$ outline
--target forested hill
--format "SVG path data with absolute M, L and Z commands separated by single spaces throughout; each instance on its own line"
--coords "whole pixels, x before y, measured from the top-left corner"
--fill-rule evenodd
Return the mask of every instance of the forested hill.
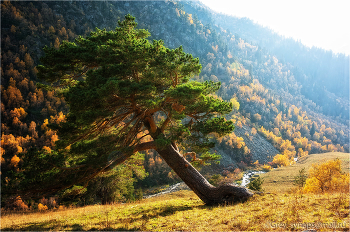
M 199 12 L 205 22 L 216 25 L 238 37 L 242 38 L 249 43 L 258 47 L 255 55 L 259 57 L 269 54 L 274 56 L 291 71 L 301 87 L 301 92 L 305 97 L 322 106 L 322 110 L 325 114 L 337 116 L 342 112 L 344 117 L 349 118 L 347 111 L 341 112 L 333 106 L 342 102 L 348 106 L 349 94 L 349 57 L 344 54 L 335 54 L 331 51 L 322 49 L 315 47 L 308 47 L 293 39 L 278 35 L 277 33 L 266 27 L 260 25 L 247 18 L 239 18 L 215 13 L 209 9 L 195 2 L 190 2 L 185 5 L 186 10 L 191 11 Z M 238 57 L 244 60 L 244 56 Z
M 295 156 L 334 151 L 349 152 L 349 57 L 315 48 L 310 49 L 295 41 L 283 38 L 248 20 L 214 13 L 198 2 L 154 1 L 33 1 L 3 1 L 1 5 L 1 55 L 2 59 L 1 68 L 1 153 L 2 173 L 9 171 L 18 171 L 22 155 L 32 146 L 49 151 L 54 148 L 54 142 L 59 139 L 55 133 L 47 127 L 47 123 L 58 123 L 64 119 L 68 109 L 63 98 L 57 97 L 53 91 L 37 88 L 36 68 L 43 53 L 42 48 L 46 45 L 58 48 L 63 40 L 73 41 L 79 35 L 86 36 L 96 27 L 111 30 L 115 28 L 118 20 L 123 20 L 124 16 L 129 13 L 136 17 L 138 27 L 150 30 L 153 39 L 163 39 L 167 47 L 174 48 L 182 45 L 185 52 L 190 53 L 199 58 L 203 68 L 201 74 L 194 79 L 220 81 L 222 86 L 217 95 L 223 99 L 234 102 L 235 111 L 227 117 L 236 123 L 235 133 L 217 140 L 216 151 L 223 155 L 225 161 L 248 165 L 258 160 L 262 162 L 270 161 L 279 152 L 283 162 L 291 161 Z

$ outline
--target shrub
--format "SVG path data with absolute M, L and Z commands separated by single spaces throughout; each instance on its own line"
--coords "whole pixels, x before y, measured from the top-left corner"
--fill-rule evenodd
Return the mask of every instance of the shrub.
M 249 189 L 257 191 L 261 191 L 262 189 L 263 179 L 259 177 L 257 177 L 257 178 L 249 182 L 248 187 Z
M 287 155 L 277 154 L 273 159 L 272 163 L 278 166 L 288 166 L 290 163 L 290 161 Z
M 273 168 L 269 165 L 265 164 L 262 166 L 262 170 L 266 172 L 268 172 Z
M 213 186 L 217 186 L 223 179 L 223 177 L 219 174 L 213 174 L 215 175 L 211 175 L 213 176 L 208 180 L 210 184 L 215 185 Z
M 24 210 L 28 210 L 28 206 L 24 203 L 20 196 L 17 196 L 14 201 L 13 205 L 15 209 Z
M 313 164 L 311 169 L 309 171 L 309 175 L 307 179 L 306 178 L 306 183 L 304 188 L 304 192 L 309 193 L 313 193 L 336 192 L 349 192 L 349 174 L 342 173 L 341 166 L 341 162 L 338 158 L 334 160 L 332 160 L 318 164 Z
M 48 209 L 48 207 L 47 206 L 40 203 L 38 205 L 38 210 L 40 211 L 44 211 Z

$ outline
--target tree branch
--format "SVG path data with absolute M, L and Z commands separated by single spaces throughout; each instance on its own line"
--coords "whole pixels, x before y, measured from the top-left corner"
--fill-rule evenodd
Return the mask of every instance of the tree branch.
M 149 128 L 151 133 L 155 133 L 157 130 L 157 126 L 154 120 L 152 115 L 148 116 L 145 118 L 149 124 L 150 128 Z
M 130 157 L 135 153 L 137 152 L 156 148 L 154 141 L 151 141 L 139 144 L 138 144 L 135 146 L 134 147 L 133 152 L 125 153 L 109 161 L 106 166 L 102 169 L 101 168 L 101 172 L 107 171 L 111 169 L 113 167 L 122 163 Z
M 175 142 L 176 141 L 172 141 L 171 143 L 175 150 L 178 151 L 179 151 L 179 149 Z
M 69 184 L 65 185 L 52 186 L 52 187 L 39 190 L 33 190 L 29 192 L 23 192 L 24 195 L 28 195 L 31 193 L 41 193 L 45 192 L 46 194 L 44 195 L 54 192 L 67 188 L 68 188 L 74 185 L 82 182 L 86 182 L 85 185 L 92 179 L 102 172 L 105 172 L 111 169 L 111 166 L 115 166 L 121 164 L 135 153 L 137 152 L 156 148 L 154 141 L 148 141 L 150 142 L 145 142 L 134 146 L 133 152 L 125 153 L 124 153 L 120 156 L 116 157 L 108 162 L 105 166 L 100 169 L 94 172 L 89 167 L 85 173 L 93 173 Z M 53 164 L 53 166 L 59 169 L 67 171 L 80 168 L 87 166 L 86 164 L 75 166 L 77 167 L 69 167 L 65 168 L 63 167 L 59 167 Z
M 136 145 L 133 150 L 134 153 L 137 152 L 151 149 L 155 149 L 156 147 L 155 143 L 153 142 L 155 141 L 148 141 L 150 142 L 146 142 L 139 144 Z

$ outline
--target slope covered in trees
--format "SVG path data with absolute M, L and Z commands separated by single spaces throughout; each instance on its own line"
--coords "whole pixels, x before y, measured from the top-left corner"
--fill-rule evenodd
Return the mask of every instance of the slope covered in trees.
M 22 158 L 32 146 L 50 152 L 58 138 L 55 132 L 48 127 L 48 123 L 57 123 L 64 121 L 67 110 L 64 99 L 54 94 L 53 90 L 37 87 L 36 66 L 40 64 L 39 59 L 43 54 L 44 45 L 57 47 L 65 40 L 72 41 L 79 35 L 88 35 L 95 27 L 113 29 L 126 14 L 130 13 L 137 18 L 138 28 L 148 29 L 153 36 L 149 39 L 162 39 L 167 47 L 174 48 L 182 45 L 185 52 L 190 53 L 199 58 L 203 68 L 201 73 L 194 79 L 202 81 L 209 80 L 222 82 L 221 88 L 216 95 L 225 100 L 230 100 L 238 111 L 232 113 L 226 118 L 233 121 L 237 129 L 232 134 L 217 140 L 217 151 L 228 160 L 234 160 L 236 166 L 243 167 L 254 162 L 259 153 L 266 154 L 260 160 L 272 161 L 277 152 L 281 154 L 279 162 L 291 161 L 294 157 L 315 153 L 331 151 L 342 151 L 349 152 L 349 102 L 348 97 L 349 57 L 341 54 L 335 54 L 315 48 L 310 49 L 293 40 L 283 38 L 247 20 L 216 14 L 197 2 L 155 1 L 125 1 L 107 2 L 97 1 L 85 2 L 81 1 L 37 2 L 14 2 L 4 1 L 1 6 L 2 33 L 1 50 L 2 63 L 1 72 L 1 160 L 3 185 L 14 183 L 5 177 L 10 173 L 20 173 Z M 144 166 L 149 175 L 143 181 L 144 186 L 166 183 L 173 180 L 173 175 L 160 158 L 150 151 L 145 155 Z M 277 151 L 266 145 L 256 147 L 258 134 L 270 143 Z
M 344 54 L 336 54 L 329 50 L 328 51 L 315 47 L 308 47 L 299 42 L 291 38 L 287 38 L 279 35 L 270 29 L 259 25 L 251 20 L 246 18 L 238 18 L 223 14 L 217 14 L 195 2 L 185 3 L 185 8 L 191 11 L 196 11 L 204 17 L 200 17 L 207 23 L 216 25 L 232 33 L 237 37 L 241 37 L 250 44 L 258 47 L 247 60 L 262 62 L 266 55 L 276 56 L 277 59 L 291 71 L 301 88 L 301 94 L 306 98 L 311 100 L 321 107 L 321 112 L 327 115 L 334 116 L 339 116 L 348 120 L 349 118 L 349 57 Z M 238 57 L 242 60 L 247 58 L 243 56 Z M 256 77 L 261 81 L 259 78 L 261 74 Z

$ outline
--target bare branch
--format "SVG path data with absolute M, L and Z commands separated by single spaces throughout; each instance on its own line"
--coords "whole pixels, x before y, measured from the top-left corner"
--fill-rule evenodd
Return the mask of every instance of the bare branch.
M 175 142 L 176 141 L 172 141 L 171 143 L 175 150 L 178 151 L 179 151 L 179 149 Z
M 139 116 L 138 118 L 137 116 L 137 120 L 134 124 L 130 129 L 127 134 L 124 142 L 124 145 L 128 145 L 129 143 L 131 144 L 134 139 L 140 131 L 141 127 L 142 129 L 142 124 L 140 123 L 142 119 L 143 118 Z

